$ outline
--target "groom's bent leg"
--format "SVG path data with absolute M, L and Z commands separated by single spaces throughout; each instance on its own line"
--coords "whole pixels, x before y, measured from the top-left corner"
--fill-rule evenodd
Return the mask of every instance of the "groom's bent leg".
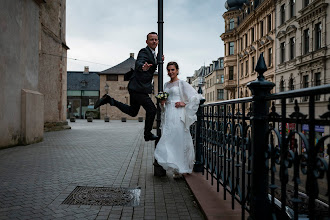
M 131 105 L 128 105 L 120 102 L 116 100 L 114 100 L 114 106 L 115 106 L 124 113 L 125 113 L 132 117 L 135 117 L 138 113 L 141 105 L 139 103 L 132 99 L 132 96 L 130 99 Z

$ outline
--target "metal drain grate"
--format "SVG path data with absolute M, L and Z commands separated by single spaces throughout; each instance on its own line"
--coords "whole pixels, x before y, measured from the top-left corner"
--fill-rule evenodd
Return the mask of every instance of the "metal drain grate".
M 135 189 L 116 187 L 95 187 L 77 186 L 70 194 L 61 204 L 78 205 L 88 205 L 111 206 L 135 206 L 139 205 L 140 199 L 140 195 L 141 189 Z

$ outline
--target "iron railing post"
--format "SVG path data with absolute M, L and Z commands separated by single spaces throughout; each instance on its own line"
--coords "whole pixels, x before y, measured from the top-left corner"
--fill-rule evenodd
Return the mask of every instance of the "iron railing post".
M 195 154 L 195 161 L 193 169 L 194 172 L 202 172 L 204 168 L 204 166 L 202 158 L 202 139 L 201 135 L 202 135 L 201 129 L 202 115 L 202 109 L 201 105 L 205 102 L 205 98 L 200 101 L 200 105 L 197 112 L 197 119 L 195 129 L 195 143 L 196 147 Z
M 268 120 L 268 109 L 265 97 L 270 94 L 271 89 L 275 86 L 275 84 L 266 80 L 263 75 L 267 68 L 262 54 L 261 54 L 255 69 L 258 73 L 258 78 L 254 81 L 249 83 L 248 86 L 252 93 L 253 102 L 252 103 L 252 115 L 251 119 L 252 129 L 252 179 L 251 190 L 250 213 L 249 219 L 258 220 L 262 220 L 271 219 L 270 204 L 268 197 L 268 171 L 269 169 L 266 163 L 267 142 Z

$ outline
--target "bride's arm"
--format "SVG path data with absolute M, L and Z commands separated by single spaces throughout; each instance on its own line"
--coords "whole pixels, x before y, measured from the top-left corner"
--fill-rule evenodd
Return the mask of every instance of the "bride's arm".
M 185 106 L 185 118 L 184 122 L 187 130 L 188 128 L 189 130 L 190 125 L 194 123 L 197 119 L 196 113 L 198 109 L 200 102 L 201 99 L 203 98 L 202 95 L 197 93 L 197 92 L 191 85 L 184 81 L 183 80 L 181 84 L 182 86 L 182 90 Z

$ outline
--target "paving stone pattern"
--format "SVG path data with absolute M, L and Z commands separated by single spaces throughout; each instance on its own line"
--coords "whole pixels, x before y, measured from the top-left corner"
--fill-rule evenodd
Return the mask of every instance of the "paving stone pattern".
M 99 120 L 94 120 L 91 124 L 84 120 L 79 120 L 69 124 L 73 129 L 61 131 L 45 133 L 44 141 L 40 143 L 26 146 L 21 146 L 0 150 L 0 220 L 5 219 L 68 219 L 171 219 L 204 219 L 202 214 L 193 197 L 184 179 L 174 180 L 169 172 L 166 177 L 153 177 L 153 162 L 154 142 L 144 142 L 143 137 L 143 130 L 144 124 L 136 121 L 128 121 L 124 123 L 120 121 L 113 121 L 109 123 Z M 62 203 L 77 186 L 141 188 L 140 205 L 135 207 L 118 206 L 67 205 Z

